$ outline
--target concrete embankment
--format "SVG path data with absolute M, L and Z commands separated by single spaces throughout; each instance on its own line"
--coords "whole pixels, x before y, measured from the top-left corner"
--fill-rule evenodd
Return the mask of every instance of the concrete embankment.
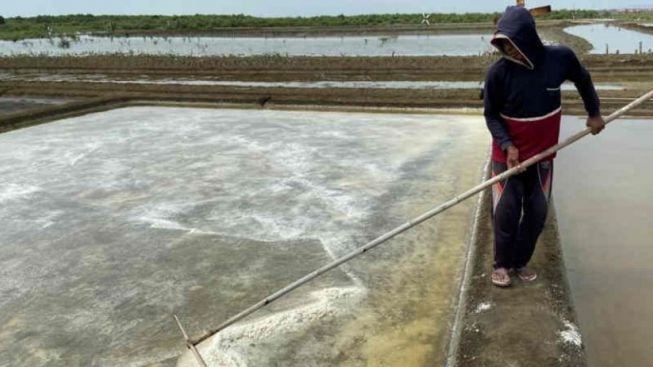
M 586 365 L 584 350 L 566 275 L 555 212 L 552 207 L 544 230 L 539 240 L 531 266 L 538 271 L 539 277 L 534 283 L 527 283 L 513 278 L 513 285 L 506 290 L 492 286 L 490 280 L 493 258 L 493 239 L 491 217 L 491 195 L 486 191 L 480 205 L 471 263 L 471 273 L 463 307 L 459 312 L 463 312 L 460 337 L 453 340 L 455 356 L 448 366 L 470 367 L 475 366 L 582 366 Z

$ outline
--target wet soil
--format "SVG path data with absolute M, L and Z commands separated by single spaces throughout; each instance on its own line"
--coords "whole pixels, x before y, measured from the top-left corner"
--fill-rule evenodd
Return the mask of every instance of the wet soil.
M 496 60 L 496 56 L 465 57 L 408 57 L 394 58 L 372 57 L 312 57 L 184 58 L 158 57 L 91 56 L 78 58 L 0 58 L 0 72 L 13 77 L 0 79 L 0 90 L 5 96 L 40 95 L 53 97 L 118 98 L 133 100 L 222 103 L 241 103 L 256 106 L 320 105 L 325 106 L 417 108 L 480 108 L 482 104 L 479 95 L 481 90 L 433 90 L 334 88 L 315 89 L 301 88 L 187 85 L 139 85 L 119 83 L 83 81 L 27 81 L 20 78 L 38 73 L 42 75 L 81 74 L 94 74 L 105 80 L 137 78 L 141 79 L 184 78 L 188 79 L 209 77 L 216 80 L 268 81 L 273 82 L 331 80 L 373 81 L 380 80 L 412 81 L 433 80 L 466 81 L 483 81 L 488 66 Z M 604 114 L 623 106 L 624 102 L 640 95 L 650 88 L 650 84 L 642 81 L 653 79 L 653 55 L 604 56 L 587 55 L 582 58 L 596 82 L 623 84 L 627 89 L 620 91 L 600 91 Z M 563 101 L 566 112 L 583 114 L 583 105 L 576 92 L 564 92 Z M 652 115 L 653 104 L 649 103 L 634 111 L 634 115 Z

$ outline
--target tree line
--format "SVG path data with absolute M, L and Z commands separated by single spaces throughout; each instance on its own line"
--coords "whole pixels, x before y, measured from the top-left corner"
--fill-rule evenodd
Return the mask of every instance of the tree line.
M 315 27 L 348 26 L 417 25 L 422 24 L 423 14 L 385 14 L 321 16 L 307 17 L 255 17 L 242 14 L 228 15 L 201 15 L 175 16 L 149 15 L 121 16 L 82 14 L 75 15 L 49 16 L 0 18 L 0 39 L 13 39 L 49 37 L 53 35 L 69 35 L 77 33 L 102 33 L 111 34 L 144 31 L 178 32 L 209 31 L 215 29 L 249 27 Z M 474 23 L 491 22 L 501 13 L 431 13 L 428 20 L 431 24 L 444 23 Z M 553 19 L 557 20 L 570 19 L 605 18 L 620 16 L 609 11 L 591 10 L 563 10 L 556 11 L 537 19 Z M 653 20 L 653 13 L 644 11 L 639 15 L 630 14 L 629 16 L 643 16 Z

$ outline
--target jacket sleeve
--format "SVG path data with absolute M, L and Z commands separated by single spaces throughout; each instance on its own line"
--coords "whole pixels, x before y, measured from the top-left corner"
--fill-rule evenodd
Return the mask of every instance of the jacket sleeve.
M 567 72 L 566 79 L 571 80 L 575 85 L 583 101 L 585 109 L 590 117 L 594 117 L 600 115 L 600 102 L 592 81 L 590 74 L 580 62 L 572 50 L 567 48 L 568 57 L 567 66 Z
M 504 92 L 501 84 L 497 82 L 498 73 L 494 67 L 488 71 L 484 87 L 484 114 L 487 126 L 492 136 L 501 148 L 504 151 L 512 142 L 511 138 L 500 114 L 501 109 L 505 101 Z

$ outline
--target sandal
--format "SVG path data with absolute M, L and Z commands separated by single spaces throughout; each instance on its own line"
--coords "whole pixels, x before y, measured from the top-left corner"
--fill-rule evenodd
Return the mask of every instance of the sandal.
M 524 267 L 519 268 L 515 269 L 515 271 L 520 279 L 527 282 L 531 282 L 537 279 L 537 273 L 534 271 L 524 266 Z
M 491 276 L 491 280 L 494 285 L 500 287 L 506 287 L 510 286 L 512 282 L 510 277 L 506 268 L 497 268 L 492 272 Z

